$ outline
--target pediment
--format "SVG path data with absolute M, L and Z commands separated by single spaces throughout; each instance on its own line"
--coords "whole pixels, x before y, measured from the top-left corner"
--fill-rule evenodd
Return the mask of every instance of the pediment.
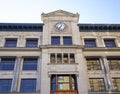
M 58 11 L 54 11 L 49 13 L 44 14 L 46 13 L 42 13 L 43 16 L 69 16 L 74 17 L 75 16 L 79 16 L 79 14 L 77 12 L 76 14 L 65 11 L 61 10 L 56 10 Z

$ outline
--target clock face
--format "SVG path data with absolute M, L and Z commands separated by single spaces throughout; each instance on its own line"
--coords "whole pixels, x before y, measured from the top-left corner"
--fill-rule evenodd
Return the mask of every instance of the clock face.
M 62 22 L 58 22 L 55 26 L 57 30 L 62 31 L 66 28 L 66 24 Z

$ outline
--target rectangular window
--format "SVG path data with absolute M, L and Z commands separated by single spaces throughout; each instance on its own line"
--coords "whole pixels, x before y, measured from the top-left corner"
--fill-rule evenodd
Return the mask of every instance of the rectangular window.
M 114 91 L 120 91 L 120 78 L 113 78 L 112 81 L 113 81 Z
M 51 45 L 60 45 L 60 37 L 51 37 Z
M 68 91 L 73 90 L 77 90 L 77 85 L 76 76 L 74 75 L 52 75 L 51 78 L 51 90 L 54 91 L 65 91 L 63 90 Z
M 63 37 L 63 44 L 66 45 L 72 45 L 72 38 L 70 37 Z
M 100 78 L 91 78 L 89 79 L 90 87 L 90 91 L 93 92 L 102 92 L 106 91 L 104 79 Z
M 23 66 L 23 70 L 37 70 L 37 58 L 24 58 Z
M 58 64 L 62 63 L 62 54 L 59 54 L 58 52 L 57 57 L 57 63 L 60 63 Z
M 75 63 L 75 59 L 74 54 L 71 53 L 70 56 L 70 63 Z
M 2 58 L 0 64 L 0 70 L 14 70 L 15 60 L 15 58 Z
M 20 92 L 31 93 L 32 92 L 36 92 L 36 79 L 21 79 Z
M 101 66 L 99 58 L 86 58 L 87 64 L 88 71 L 89 70 L 101 70 Z
M 105 47 L 116 47 L 115 40 L 116 39 L 104 39 Z
M 58 53 L 54 54 L 56 53 L 51 53 L 50 56 L 50 63 L 54 63 L 61 64 L 63 63 L 66 64 L 64 63 L 68 64 L 75 63 L 75 60 L 74 53 L 62 53 L 64 54 L 60 53 Z
M 16 47 L 17 45 L 17 39 L 6 39 L 5 46 L 6 47 Z
M 120 70 L 120 58 L 115 58 L 109 57 L 111 58 L 107 58 L 108 62 L 108 63 L 110 70 Z
M 96 42 L 96 40 L 94 39 L 86 39 L 84 40 L 85 46 L 86 47 L 91 47 L 89 48 L 96 47 L 97 47 Z
M 12 79 L 0 79 L 0 92 L 3 93 L 11 92 Z
M 66 53 L 64 54 L 63 55 L 63 62 L 65 63 L 69 63 L 68 58 L 68 54 Z
M 50 56 L 50 63 L 55 63 L 56 62 L 55 59 L 55 54 L 53 52 Z
M 26 47 L 38 47 L 38 39 L 27 39 L 26 42 Z

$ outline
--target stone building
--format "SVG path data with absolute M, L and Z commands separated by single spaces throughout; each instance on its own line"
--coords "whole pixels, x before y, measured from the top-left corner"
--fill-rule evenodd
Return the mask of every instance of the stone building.
M 34 24 L 22 23 L 0 23 L 0 94 L 59 94 L 116 94 L 120 94 L 120 24 L 82 24 L 78 23 L 79 19 L 79 14 L 72 13 L 61 10 L 58 10 L 53 12 L 47 13 L 42 13 L 41 17 L 43 22 L 39 24 L 33 23 Z

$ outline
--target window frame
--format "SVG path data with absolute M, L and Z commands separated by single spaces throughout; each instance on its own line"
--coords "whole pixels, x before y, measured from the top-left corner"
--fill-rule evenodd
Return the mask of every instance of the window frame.
M 9 48 L 13 47 L 17 47 L 17 38 L 6 38 L 5 41 L 4 47 L 8 47 Z
M 0 85 L 0 93 L 8 93 L 11 92 L 11 88 L 12 88 L 12 79 L 0 79 L 0 83 L 1 85 Z M 7 91 L 4 90 L 3 92 L 3 89 L 7 89 Z M 8 82 L 7 80 L 9 80 Z M 6 88 L 6 87 L 8 87 Z M 2 81 L 1 81 L 2 80 Z M 6 81 L 5 80 L 6 80 Z M 5 81 L 5 82 L 4 81 Z M 6 82 L 7 81 L 7 82 Z M 2 82 L 2 83 L 1 83 Z
M 34 48 L 38 47 L 38 39 L 36 38 L 28 38 L 27 37 L 25 46 L 28 48 L 33 48 L 36 47 Z
M 20 83 L 20 91 L 21 93 L 35 93 L 36 92 L 36 87 L 37 87 L 37 79 L 36 78 L 22 78 Z M 32 89 L 28 89 L 32 91 L 25 91 L 25 88 L 28 88 L 28 87 Z M 33 83 L 32 81 L 34 81 Z M 25 86 L 22 86 L 25 85 Z M 26 84 L 26 83 L 28 83 Z M 34 87 L 35 86 L 35 87 Z M 33 87 L 34 87 L 34 88 Z
M 114 91 L 120 92 L 120 88 L 118 89 L 118 86 L 120 86 L 120 78 L 112 78 L 112 83 L 113 83 Z M 115 81 L 119 79 L 119 81 Z M 119 85 L 118 85 L 119 84 Z
M 87 69 L 87 70 L 91 71 L 102 70 L 101 62 L 99 57 L 86 57 Z
M 5 71 L 13 71 L 15 67 L 15 58 L 13 57 L 10 58 L 4 57 L 2 58 L 1 59 L 0 66 L 0 70 Z
M 72 37 L 70 36 L 63 36 L 63 45 L 72 45 Z
M 89 78 L 89 80 L 90 90 L 88 91 L 93 92 L 105 92 L 106 91 L 106 87 L 104 78 Z M 97 88 L 95 84 L 99 84 L 97 86 L 99 87 Z M 95 90 L 96 88 L 100 90 Z M 105 88 L 104 89 L 104 90 L 101 89 Z M 93 81 L 96 80 L 97 80 L 97 81 Z M 98 81 L 98 80 L 99 80 L 100 81 Z M 102 83 L 102 81 L 103 81 L 103 82 Z
M 113 71 L 119 71 L 120 69 L 120 58 L 118 57 L 107 57 L 108 65 L 110 70 Z M 114 61 L 114 62 L 113 63 L 113 61 Z
M 37 57 L 24 57 L 23 59 L 23 63 L 22 70 L 25 71 L 37 71 L 38 59 Z M 32 61 L 33 59 L 33 63 Z M 34 64 L 35 64 L 35 65 L 34 66 Z M 30 70 L 30 68 L 31 68 L 31 69 Z
M 117 47 L 116 42 L 117 41 L 113 38 L 104 38 L 103 42 L 104 40 L 104 46 L 108 48 Z M 111 42 L 113 43 L 110 43 Z M 112 45 L 111 46 L 111 44 L 112 44 Z
M 97 42 L 96 38 L 84 38 L 84 46 L 87 48 L 96 48 L 97 46 Z M 87 43 L 86 44 L 86 42 L 87 42 Z
M 56 75 L 55 73 L 54 75 L 51 75 L 51 79 L 50 79 L 50 86 L 51 86 L 51 89 L 50 90 L 51 90 L 51 92 L 59 92 L 59 91 L 77 91 L 79 89 L 77 88 L 77 78 L 75 74 L 67 74 L 66 75 L 64 74 L 62 75 L 62 74 Z M 59 85 L 61 84 L 62 85 L 65 86 L 65 84 L 68 84 L 69 86 L 68 88 L 64 89 L 65 87 L 63 87 L 63 89 L 59 89 Z M 69 81 L 66 80 L 64 79 L 63 81 L 60 81 L 59 78 L 61 76 L 63 78 L 63 77 L 68 77 Z M 53 79 L 52 78 L 53 76 L 55 77 L 55 81 L 53 82 Z M 72 76 L 74 78 L 74 81 L 72 80 Z M 53 85 L 57 87 L 52 87 Z M 66 83 L 65 81 L 67 81 Z M 55 89 L 54 89 L 55 88 Z M 69 88 L 69 89 L 68 89 Z
M 61 43 L 60 38 L 61 40 L 60 36 L 51 36 L 51 45 L 61 45 Z

